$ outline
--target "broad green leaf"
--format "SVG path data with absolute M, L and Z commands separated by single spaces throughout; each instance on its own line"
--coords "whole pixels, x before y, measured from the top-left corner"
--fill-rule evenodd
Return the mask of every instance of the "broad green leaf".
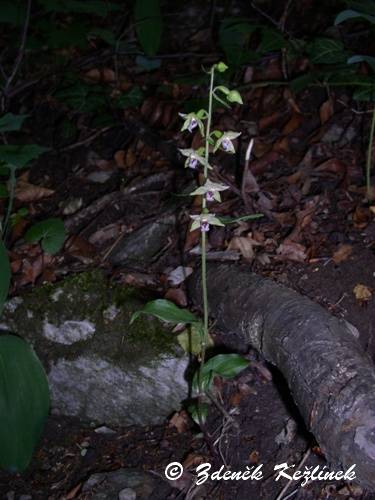
M 253 214 L 235 218 L 227 217 L 224 216 L 218 217 L 220 221 L 224 224 L 229 224 L 238 222 L 242 221 L 253 220 L 263 217 L 264 217 L 264 215 L 259 213 L 260 214 Z
M 311 62 L 315 64 L 336 64 L 346 62 L 347 56 L 342 42 L 339 40 L 323 37 L 317 37 L 312 42 L 307 45 L 306 50 L 310 57 Z
M 157 58 L 146 57 L 139 54 L 136 58 L 136 63 L 139 68 L 136 70 L 140 72 L 145 71 L 153 71 L 160 68 L 161 66 L 161 60 Z
M 371 86 L 364 87 L 360 87 L 356 88 L 353 94 L 353 98 L 358 101 L 373 102 L 375 102 L 375 81 L 374 84 Z
M 50 150 L 48 148 L 44 147 L 34 144 L 28 145 L 0 145 L 0 161 L 13 166 L 17 168 L 23 168 L 31 161 L 38 158 L 42 154 Z
M 358 12 L 369 14 L 375 16 L 375 5 L 373 0 L 347 0 L 348 7 L 353 10 L 360 11 Z
M 5 184 L 0 184 L 0 198 L 7 198 L 9 194 L 8 191 L 8 190 Z
M 198 383 L 199 371 L 196 372 L 193 378 L 192 388 L 194 392 L 199 392 L 199 388 L 203 391 L 208 391 L 212 384 L 214 376 L 220 376 L 224 378 L 231 378 L 235 376 L 248 366 L 249 362 L 242 356 L 237 354 L 220 354 L 211 358 L 204 363 L 200 376 L 201 388 Z
M 11 272 L 8 254 L 6 248 L 2 239 L 0 239 L 0 299 L 0 315 L 1 315 L 4 305 L 8 295 L 10 284 L 11 276 Z
M 184 350 L 185 352 L 197 355 L 202 351 L 202 343 L 204 339 L 204 332 L 202 323 L 197 323 L 189 325 L 191 326 L 186 329 L 177 336 L 177 340 L 180 345 Z M 206 347 L 210 347 L 214 345 L 212 337 L 208 335 L 207 343 Z
M 375 24 L 375 16 L 370 15 L 363 12 L 355 11 L 356 10 L 347 9 L 338 14 L 338 15 L 335 20 L 335 25 L 337 25 L 350 19 L 359 18 L 365 19 L 373 24 Z
M 89 27 L 85 22 L 73 22 L 62 27 L 58 28 L 54 25 L 50 26 L 48 32 L 45 33 L 47 39 L 48 47 L 57 49 L 61 48 L 72 47 L 86 48 L 88 44 L 87 35 L 89 31 Z
M 107 29 L 101 28 L 95 28 L 90 31 L 89 36 L 92 37 L 90 36 L 96 37 L 101 39 L 109 45 L 115 45 L 116 41 L 115 36 L 113 32 Z
M 115 105 L 117 108 L 126 109 L 132 107 L 137 107 L 142 104 L 144 98 L 144 94 L 139 86 L 133 86 L 129 91 L 124 94 L 121 94 L 115 101 Z
M 238 66 L 245 63 L 256 61 L 259 57 L 256 53 L 247 49 L 251 36 L 256 31 L 257 27 L 251 24 L 244 18 L 225 18 L 222 22 L 219 29 L 219 41 L 220 45 L 224 51 L 227 59 L 231 65 Z
M 321 79 L 325 83 L 331 85 L 342 85 L 364 87 L 372 87 L 374 83 L 374 77 L 372 76 L 362 75 L 356 74 L 354 66 L 347 65 L 347 71 L 327 73 L 325 77 Z M 351 72 L 350 69 L 354 69 Z
M 23 472 L 29 464 L 35 447 L 40 437 L 49 409 L 49 395 L 48 382 L 43 368 L 38 358 L 26 342 L 17 336 L 11 335 L 0 335 L 0 467 L 12 472 Z
M 261 29 L 261 41 L 256 51 L 263 55 L 271 52 L 277 51 L 283 48 L 288 46 L 288 43 L 285 38 L 281 32 L 275 29 L 265 27 Z
M 17 212 L 13 213 L 12 214 L 10 217 L 10 222 L 12 227 L 13 227 L 21 221 L 28 213 L 28 209 L 24 207 L 21 207 Z
M 146 55 L 153 56 L 158 52 L 161 43 L 162 27 L 162 19 L 159 0 L 136 0 L 134 11 L 136 26 L 136 30 L 139 42 Z
M 212 370 L 206 370 L 204 366 L 203 369 L 200 373 L 198 369 L 194 375 L 192 383 L 192 391 L 197 394 L 207 392 L 211 389 L 213 382 L 215 374 Z
M 309 72 L 305 74 L 304 74 L 293 79 L 290 83 L 291 88 L 293 92 L 297 93 L 305 89 L 311 85 L 316 84 L 318 80 L 318 76 L 317 72 Z
M 67 80 L 67 86 L 56 91 L 55 96 L 58 99 L 63 102 L 72 109 L 85 112 L 98 111 L 98 109 L 105 107 L 107 103 L 107 96 L 103 87 L 99 85 L 90 85 L 80 81 L 69 84 L 69 80 Z
M 233 353 L 231 354 L 220 354 L 213 357 L 208 360 L 204 365 L 204 372 L 212 371 L 216 375 L 218 375 L 224 378 L 231 378 L 235 376 L 239 373 L 249 365 L 249 361 L 242 356 L 238 354 Z
M 25 235 L 26 242 L 36 242 L 41 240 L 41 246 L 46 253 L 53 254 L 57 253 L 63 246 L 66 237 L 66 233 L 63 221 L 58 218 L 52 218 L 45 220 L 38 223 L 29 228 Z
M 354 64 L 362 62 L 366 62 L 372 69 L 374 72 L 375 70 L 375 57 L 362 55 L 354 55 L 347 60 L 347 64 Z
M 96 15 L 102 17 L 106 17 L 110 11 L 122 10 L 120 6 L 114 3 L 101 0 L 38 0 L 38 3 L 42 5 L 47 12 L 54 12 Z
M 76 124 L 71 120 L 67 118 L 63 118 L 63 119 L 60 124 L 59 129 L 61 132 L 61 136 L 65 139 L 72 139 L 77 135 L 78 131 Z
M 21 128 L 24 121 L 28 116 L 29 115 L 15 115 L 11 113 L 6 114 L 0 118 L 0 133 L 14 131 L 19 131 Z
M 1 0 L 0 17 L 0 23 L 9 24 L 15 26 L 23 25 L 24 20 L 26 11 L 25 7 L 22 3 L 13 1 Z
M 188 406 L 188 410 L 194 422 L 198 425 L 204 424 L 206 421 L 208 416 L 209 406 L 207 403 L 200 403 L 197 399 L 194 403 Z
M 185 323 L 195 323 L 199 321 L 197 317 L 189 311 L 185 309 L 181 309 L 174 304 L 174 303 L 164 299 L 157 299 L 146 304 L 143 309 L 138 311 L 133 314 L 131 318 L 130 323 L 131 324 L 142 314 L 147 314 L 152 315 L 156 317 L 161 320 L 169 322 L 174 324 Z

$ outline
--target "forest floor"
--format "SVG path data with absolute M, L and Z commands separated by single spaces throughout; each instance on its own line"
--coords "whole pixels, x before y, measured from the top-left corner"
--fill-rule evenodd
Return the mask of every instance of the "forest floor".
M 199 212 L 200 199 L 178 196 L 199 180 L 195 173 L 185 168 L 177 148 L 198 147 L 200 135 L 182 133 L 179 112 L 192 110 L 206 98 L 206 84 L 191 76 L 218 60 L 216 53 L 193 61 L 163 58 L 161 66 L 151 71 L 140 71 L 133 58 L 125 56 L 113 66 L 105 51 L 97 50 L 80 58 L 75 67 L 87 101 L 98 88 L 108 89 L 112 97 L 127 96 L 121 103 L 99 115 L 94 108 L 81 111 L 71 107 L 74 91 L 63 81 L 63 90 L 55 91 L 62 81 L 59 75 L 22 90 L 12 112 L 31 111 L 24 130 L 29 139 L 51 149 L 18 177 L 14 212 L 18 213 L 9 240 L 13 275 L 12 296 L 48 281 L 55 282 L 70 274 L 101 266 L 115 282 L 146 288 L 183 306 L 190 305 L 183 280 L 171 285 L 172 272 L 179 266 L 194 269 L 198 266 L 199 232 L 189 232 L 190 214 Z M 335 315 L 342 317 L 358 328 L 363 349 L 375 360 L 375 211 L 366 194 L 364 171 L 371 115 L 368 108 L 353 101 L 348 89 L 313 86 L 297 92 L 276 83 L 284 79 L 282 56 L 278 53 L 237 71 L 231 80 L 241 93 L 244 104 L 230 109 L 217 108 L 214 115 L 215 129 L 241 131 L 235 156 L 217 155 L 216 179 L 229 185 L 216 214 L 242 219 L 224 228 L 213 228 L 209 234 L 209 259 L 238 262 L 311 298 Z M 173 415 L 162 427 L 113 429 L 113 433 L 99 433 L 98 427 L 62 417 L 50 416 L 31 465 L 25 473 L 12 475 L 0 471 L 0 491 L 2 498 L 67 499 L 105 498 L 82 490 L 90 475 L 125 468 L 147 471 L 166 482 L 167 490 L 152 499 L 276 499 L 287 482 L 275 479 L 274 465 L 282 463 L 325 466 L 324 457 L 313 437 L 307 432 L 280 373 L 251 351 L 249 368 L 233 380 L 215 383 L 226 413 L 233 416 L 233 422 L 215 408 L 209 416 L 207 428 L 214 444 L 210 450 L 184 410 Z M 152 259 L 115 264 L 111 256 L 125 236 L 155 220 L 161 220 L 171 208 L 178 218 L 174 232 Z M 353 483 L 315 481 L 302 488 L 297 481 L 290 484 L 282 499 L 371 499 L 375 497 Z M 23 237 L 31 222 L 61 216 L 69 233 L 63 250 L 55 256 L 45 255 L 39 244 L 26 243 Z M 263 464 L 263 481 L 208 481 L 200 486 L 194 485 L 194 468 L 207 461 L 215 471 L 225 464 L 236 470 Z M 165 467 L 176 460 L 184 465 L 185 473 L 177 482 L 164 480 Z M 250 165 L 245 165 L 245 151 L 251 138 L 256 138 Z M 197 32 L 194 42 L 201 52 L 205 33 Z M 246 220 L 247 214 L 264 214 L 256 220 Z M 27 206 L 27 217 L 16 211 Z M 220 343 L 220 331 L 213 336 Z

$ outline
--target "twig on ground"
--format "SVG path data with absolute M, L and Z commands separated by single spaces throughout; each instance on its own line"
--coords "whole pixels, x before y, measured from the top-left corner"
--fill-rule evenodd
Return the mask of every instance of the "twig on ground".
M 275 500 L 282 500 L 283 496 L 289 488 L 293 480 L 291 478 L 284 487 L 276 498 Z M 301 470 L 300 469 L 306 462 L 309 457 L 311 452 L 311 448 L 309 447 L 302 459 L 298 465 L 297 470 Z
M 60 153 L 64 152 L 69 151 L 78 147 L 89 144 L 91 142 L 104 133 L 114 127 L 112 126 L 107 126 L 97 131 L 88 137 L 87 138 L 64 147 L 57 150 Z

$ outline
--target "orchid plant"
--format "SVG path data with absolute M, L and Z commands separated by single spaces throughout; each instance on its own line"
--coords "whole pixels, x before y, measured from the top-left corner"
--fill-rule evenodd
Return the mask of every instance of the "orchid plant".
M 195 150 L 191 148 L 178 150 L 186 158 L 184 167 L 203 172 L 203 182 L 192 192 L 190 196 L 201 196 L 201 208 L 200 213 L 190 215 L 191 220 L 190 231 L 200 230 L 202 298 L 203 308 L 203 321 L 189 311 L 181 309 L 171 302 L 163 299 L 156 300 L 148 303 L 142 310 L 136 312 L 131 319 L 131 324 L 141 313 L 154 315 L 160 319 L 178 325 L 184 324 L 190 327 L 179 334 L 178 339 L 181 345 L 197 357 L 198 367 L 194 375 L 192 383 L 193 401 L 189 408 L 192 417 L 203 429 L 208 412 L 208 405 L 210 401 L 216 401 L 213 391 L 213 382 L 215 375 L 227 378 L 233 377 L 248 365 L 248 361 L 238 354 L 219 354 L 206 360 L 206 351 L 212 344 L 212 340 L 209 334 L 209 318 L 207 284 L 206 261 L 207 233 L 212 226 L 224 226 L 224 222 L 211 211 L 211 206 L 221 201 L 221 193 L 229 187 L 213 181 L 209 174 L 214 168 L 210 163 L 210 155 L 220 150 L 230 154 L 235 154 L 235 141 L 241 133 L 230 131 L 211 130 L 213 111 L 213 99 L 217 100 L 227 108 L 231 103 L 242 104 L 242 99 L 238 91 L 229 89 L 222 85 L 214 87 L 215 77 L 215 72 L 223 73 L 228 67 L 222 62 L 213 65 L 208 72 L 210 77 L 208 108 L 186 114 L 179 113 L 183 120 L 181 131 L 192 133 L 198 129 L 204 140 L 204 146 Z

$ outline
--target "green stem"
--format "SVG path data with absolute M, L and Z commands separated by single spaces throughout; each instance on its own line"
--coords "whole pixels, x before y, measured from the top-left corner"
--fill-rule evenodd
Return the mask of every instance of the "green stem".
M 204 320 L 203 325 L 204 323 L 204 329 L 203 348 L 201 357 L 204 364 L 205 349 L 207 344 L 208 334 L 208 298 L 207 287 L 206 264 L 206 233 L 202 231 L 201 241 L 202 259 L 202 263 L 201 267 L 202 271 L 202 292 L 203 304 Z
M 16 180 L 16 169 L 17 168 L 12 165 L 9 166 L 10 170 L 10 174 L 9 181 L 10 187 L 9 198 L 5 220 L 3 226 L 3 239 L 5 243 L 9 227 L 10 217 L 12 212 L 15 194 Z
M 212 118 L 213 96 L 214 72 L 214 67 L 212 67 L 210 71 L 210 81 L 209 102 L 208 115 L 207 122 L 205 138 L 205 158 L 204 175 L 207 180 L 208 175 L 208 171 L 209 149 L 209 143 L 211 123 Z M 202 207 L 205 208 L 206 206 L 206 201 L 203 197 Z
M 369 200 L 372 199 L 370 181 L 371 183 L 371 177 L 372 155 L 372 148 L 374 136 L 375 126 L 375 107 L 373 110 L 371 126 L 370 131 L 368 149 L 367 153 L 366 170 L 366 183 L 367 197 Z
M 206 349 L 208 337 L 208 298 L 207 287 L 206 264 L 206 233 L 201 231 L 201 260 L 202 282 L 203 321 L 203 337 L 201 345 L 199 376 L 198 378 L 199 382 L 200 387 L 202 378 L 201 376 L 205 360 Z M 210 71 L 210 81 L 209 102 L 207 122 L 205 133 L 205 153 L 204 174 L 205 182 L 208 177 L 209 151 L 209 144 L 211 124 L 212 118 L 213 98 L 214 72 L 214 67 L 212 67 Z M 206 200 L 204 196 L 202 198 L 202 214 L 206 208 Z

